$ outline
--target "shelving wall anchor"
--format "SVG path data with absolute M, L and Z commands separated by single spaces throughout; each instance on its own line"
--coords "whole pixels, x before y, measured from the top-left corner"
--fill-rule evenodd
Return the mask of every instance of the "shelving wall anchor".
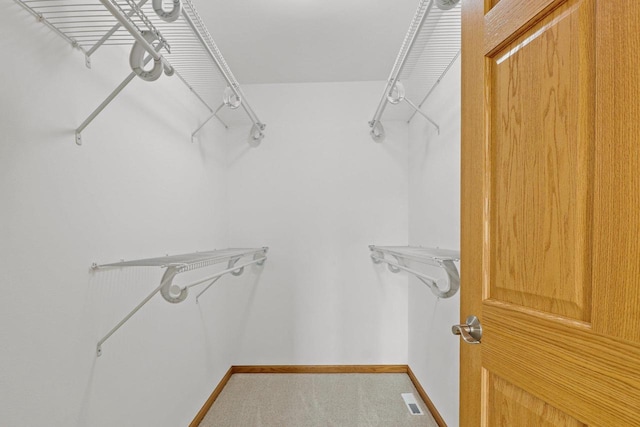
M 449 298 L 456 294 L 460 285 L 460 281 L 458 271 L 455 263 L 460 259 L 458 251 L 406 246 L 395 246 L 397 247 L 369 245 L 371 253 L 371 259 L 375 264 L 386 263 L 389 270 L 393 273 L 397 273 L 401 271 L 405 271 L 415 276 L 430 288 L 433 294 L 440 298 Z M 439 287 L 436 279 L 408 266 L 408 261 L 411 261 L 441 268 L 446 272 L 446 286 L 444 288 Z M 386 254 L 395 260 L 385 258 Z
M 165 300 L 171 303 L 180 303 L 186 299 L 190 288 L 210 281 L 208 286 L 196 297 L 196 301 L 214 283 L 223 276 L 230 273 L 235 276 L 241 275 L 246 267 L 254 264 L 262 266 L 267 258 L 268 247 L 253 249 L 238 249 L 218 250 L 180 255 L 121 262 L 101 265 L 95 263 L 90 267 L 94 270 L 107 268 L 130 267 L 159 267 L 166 268 L 159 285 L 103 337 L 98 342 L 96 348 L 97 357 L 102 355 L 102 345 L 138 311 L 159 292 Z M 176 276 L 181 273 L 221 263 L 226 261 L 228 264 L 226 269 L 191 283 L 181 286 L 173 283 Z M 238 261 L 247 256 L 253 256 L 253 259 L 237 266 Z

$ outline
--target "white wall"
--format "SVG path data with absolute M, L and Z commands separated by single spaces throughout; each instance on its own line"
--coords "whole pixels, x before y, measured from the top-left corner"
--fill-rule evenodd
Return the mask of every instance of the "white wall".
M 165 77 L 151 84 L 136 79 L 84 132 L 84 146 L 75 146 L 73 130 L 126 75 L 128 50 L 109 47 L 95 53 L 92 70 L 85 69 L 83 56 L 13 3 L 8 1 L 0 15 L 0 235 L 0 277 L 2 284 L 0 303 L 0 424 L 4 426 L 175 426 L 188 424 L 234 359 L 236 325 L 243 316 L 246 300 L 257 279 L 256 273 L 224 279 L 196 306 L 193 296 L 182 304 L 170 305 L 158 295 L 105 344 L 103 357 L 95 358 L 95 343 L 160 282 L 161 269 L 137 269 L 90 272 L 91 262 L 110 262 L 228 246 L 224 130 L 213 122 L 204 128 L 200 143 L 192 144 L 188 136 L 208 113 L 178 80 Z
M 188 135 L 208 113 L 177 80 L 164 77 L 154 84 L 136 80 L 83 132 L 84 146 L 75 146 L 72 131 L 128 73 L 126 49 L 105 48 L 93 57 L 93 70 L 85 69 L 82 55 L 12 3 L 0 19 L 0 50 L 5 64 L 0 81 L 0 196 L 2 200 L 0 258 L 4 287 L 0 307 L 0 420 L 7 425 L 97 426 L 132 425 L 176 426 L 188 423 L 231 363 L 405 363 L 407 356 L 406 279 L 388 274 L 369 261 L 368 243 L 396 244 L 407 240 L 407 128 L 401 124 L 384 146 L 369 140 L 367 123 L 382 83 L 264 86 L 244 88 L 268 127 L 268 137 L 257 150 L 246 146 L 247 127 L 225 131 L 213 121 L 205 127 L 199 143 L 191 144 Z M 95 343 L 159 282 L 160 269 L 128 269 L 91 272 L 91 262 L 105 262 L 216 248 L 269 245 L 272 251 L 264 269 L 222 279 L 196 306 L 192 297 L 182 304 L 170 305 L 157 296 L 104 344 L 102 357 L 95 357 Z
M 407 363 L 407 302 L 406 277 L 392 275 L 370 261 L 368 244 L 407 244 L 407 125 L 402 123 L 388 123 L 389 137 L 384 144 L 376 144 L 369 138 L 367 122 L 375 109 L 383 82 L 267 85 L 248 85 L 243 90 L 253 103 L 268 106 L 260 111 L 261 119 L 267 124 L 266 137 L 258 149 L 252 150 L 244 144 L 232 143 L 228 168 L 231 240 L 237 245 L 247 245 L 257 241 L 271 246 L 270 257 L 252 300 L 238 364 L 352 364 Z M 230 130 L 231 140 L 245 137 L 245 130 Z
M 198 143 L 192 144 L 188 136 L 208 114 L 177 79 L 162 78 L 153 84 L 136 80 L 83 132 L 84 146 L 75 146 L 72 131 L 128 73 L 128 49 L 104 48 L 93 57 L 93 70 L 85 69 L 83 57 L 13 3 L 0 15 L 0 141 L 0 267 L 3 290 L 0 308 L 0 424 L 34 426 L 186 426 L 231 364 L 410 364 L 450 425 L 457 425 L 457 340 L 447 334 L 451 324 L 458 320 L 457 299 L 438 301 L 422 286 L 392 273 L 370 261 L 368 245 L 418 244 L 457 248 L 459 133 L 446 124 L 459 109 L 459 99 L 426 107 L 443 126 L 440 138 L 418 118 L 411 124 L 385 122 L 388 136 L 382 145 L 370 141 L 367 122 L 376 107 L 382 82 L 271 85 L 249 85 L 243 89 L 268 127 L 263 145 L 253 150 L 246 145 L 247 126 L 224 130 L 213 120 L 204 128 Z M 102 358 L 95 358 L 95 343 L 159 282 L 160 269 L 133 269 L 90 272 L 91 264 L 216 248 L 266 245 L 271 247 L 264 269 L 253 268 L 240 277 L 225 277 L 196 305 L 193 298 L 174 306 L 156 297 L 104 345 Z
M 409 241 L 410 245 L 460 250 L 460 228 L 460 60 L 459 58 L 422 108 L 440 127 L 440 134 L 428 123 L 420 117 L 414 117 L 409 127 Z M 449 426 L 458 426 L 459 388 L 459 338 L 450 334 L 451 325 L 459 323 L 459 291 L 454 297 L 447 299 L 437 299 L 423 283 L 414 278 L 409 279 L 409 364 L 434 404 Z M 429 273 L 434 275 L 439 272 L 435 269 Z

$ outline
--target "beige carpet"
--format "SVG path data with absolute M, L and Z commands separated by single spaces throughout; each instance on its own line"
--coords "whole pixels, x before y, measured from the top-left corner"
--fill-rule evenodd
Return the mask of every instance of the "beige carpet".
M 410 427 L 415 426 L 438 427 L 406 374 L 234 374 L 201 423 L 201 427 L 371 427 Z M 424 415 L 411 415 L 400 394 L 413 392 Z

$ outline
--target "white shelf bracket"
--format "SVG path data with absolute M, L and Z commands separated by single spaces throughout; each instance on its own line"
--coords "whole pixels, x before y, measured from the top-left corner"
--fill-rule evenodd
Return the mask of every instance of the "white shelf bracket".
M 84 129 L 107 107 L 128 84 L 136 77 L 136 73 L 132 71 L 120 84 L 82 123 L 75 131 L 75 142 L 78 146 L 82 145 L 82 138 L 81 134 Z
M 407 98 L 404 98 L 404 101 L 410 105 L 415 111 L 417 113 L 424 117 L 424 118 L 436 128 L 438 134 L 440 134 L 440 128 L 438 124 L 428 116 L 417 106 L 411 101 Z
M 216 117 L 222 124 L 225 128 L 225 129 L 229 129 L 225 122 L 220 119 L 217 115 L 218 112 L 224 107 L 224 103 L 222 103 L 218 108 L 209 115 L 204 121 L 191 135 L 191 143 L 195 142 L 195 138 L 197 133 L 213 118 Z
M 137 75 L 135 72 L 131 72 L 112 92 L 83 122 L 75 131 L 75 141 L 78 146 L 82 145 L 82 138 L 81 133 L 122 91 Z M 143 61 L 146 65 L 153 57 L 149 56 Z M 156 47 L 158 51 L 163 48 L 161 44 Z

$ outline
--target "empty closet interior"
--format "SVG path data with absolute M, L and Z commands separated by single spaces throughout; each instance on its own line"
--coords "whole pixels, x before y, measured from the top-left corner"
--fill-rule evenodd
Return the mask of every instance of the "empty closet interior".
M 458 425 L 458 340 L 449 330 L 459 320 L 460 94 L 460 3 L 456 0 L 413 0 L 364 2 L 149 0 L 14 0 L 7 3 L 0 20 L 3 63 L 0 85 L 1 256 L 5 290 L 0 306 L 1 370 L 0 412 L 7 425 L 102 426 L 130 425 L 187 426 L 231 365 L 409 365 L 447 425 Z

